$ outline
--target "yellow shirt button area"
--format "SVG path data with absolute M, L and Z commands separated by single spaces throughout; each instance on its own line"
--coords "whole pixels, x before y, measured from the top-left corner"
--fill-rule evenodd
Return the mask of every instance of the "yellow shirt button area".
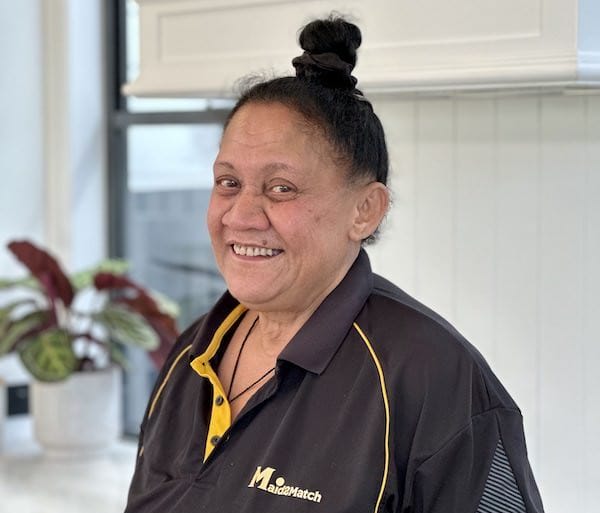
M 211 437 L 210 441 L 213 446 L 215 446 L 217 445 L 221 438 L 220 437 L 215 435 L 216 436 Z
M 220 395 L 218 395 L 215 399 L 215 403 L 217 406 L 221 406 L 224 402 L 224 397 Z

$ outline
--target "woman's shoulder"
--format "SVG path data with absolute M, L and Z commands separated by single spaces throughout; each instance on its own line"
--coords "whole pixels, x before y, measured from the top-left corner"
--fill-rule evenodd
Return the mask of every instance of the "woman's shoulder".
M 394 348 L 427 352 L 432 351 L 439 355 L 450 356 L 454 354 L 468 359 L 482 357 L 477 351 L 450 322 L 440 315 L 397 286 L 379 275 L 374 275 L 372 291 L 362 312 L 362 322 L 367 323 L 374 336 L 383 343 L 391 344 Z
M 479 404 L 475 408 L 482 410 L 498 407 L 517 408 L 514 402 L 477 348 L 443 317 L 392 283 L 378 275 L 374 275 L 373 290 L 363 310 L 357 319 L 358 324 L 362 323 L 372 340 L 374 349 L 381 356 L 383 364 L 388 370 L 390 379 L 410 390 L 422 390 L 424 394 L 439 391 L 445 397 L 447 389 L 458 395 L 469 396 Z
M 439 314 L 388 280 L 374 273 L 373 289 L 370 300 L 375 308 L 375 313 L 380 313 L 382 322 L 387 324 L 399 321 L 413 329 L 424 329 L 430 332 L 439 332 L 438 334 L 458 340 L 465 340 L 451 323 Z

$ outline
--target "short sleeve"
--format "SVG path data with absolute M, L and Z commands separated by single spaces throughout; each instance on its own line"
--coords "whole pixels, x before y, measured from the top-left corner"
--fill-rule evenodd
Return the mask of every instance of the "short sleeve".
M 137 455 L 134 471 L 130 484 L 128 498 L 128 503 L 134 497 L 141 494 L 141 492 L 149 487 L 148 482 L 151 471 L 145 463 L 145 448 L 144 444 L 145 440 L 145 433 L 153 402 L 159 393 L 159 391 L 168 378 L 170 372 L 179 359 L 184 357 L 187 353 L 194 335 L 202 319 L 202 317 L 180 335 L 170 351 L 162 367 L 159 372 L 148 400 L 144 415 L 140 427 Z
M 453 436 L 436 452 L 419 465 L 412 476 L 412 489 L 408 495 L 412 498 L 404 511 L 412 513 L 543 513 L 542 502 L 529 465 L 522 427 L 522 419 L 518 409 L 497 408 L 474 416 L 469 424 Z

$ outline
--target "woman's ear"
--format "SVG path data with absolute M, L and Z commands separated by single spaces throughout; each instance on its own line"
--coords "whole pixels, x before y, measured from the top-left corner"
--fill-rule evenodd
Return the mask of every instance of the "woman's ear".
M 351 240 L 358 242 L 362 241 L 374 233 L 382 221 L 389 208 L 389 192 L 386 186 L 379 182 L 372 182 L 362 187 L 357 199 L 356 212 L 350 235 Z

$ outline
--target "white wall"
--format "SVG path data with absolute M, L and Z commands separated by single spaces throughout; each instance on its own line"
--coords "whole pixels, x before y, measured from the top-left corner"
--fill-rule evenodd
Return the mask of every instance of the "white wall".
M 108 251 L 107 223 L 106 156 L 106 137 L 104 91 L 105 76 L 104 65 L 102 13 L 104 0 L 71 0 L 69 4 L 69 30 L 71 41 L 69 48 L 70 59 L 69 110 L 70 114 L 69 123 L 71 134 L 70 144 L 71 198 L 70 228 L 72 236 L 70 252 L 71 267 L 75 269 L 93 265 L 106 256 Z
M 43 73 L 41 21 L 41 9 L 39 1 L 0 2 L 0 61 L 2 65 L 0 73 L 0 172 L 0 276 L 15 272 L 19 268 L 4 248 L 7 241 L 17 236 L 28 236 L 42 242 L 45 234 L 43 213 L 45 208 L 44 181 L 43 87 L 42 83 Z
M 5 242 L 16 237 L 28 237 L 48 246 L 72 267 L 77 268 L 94 263 L 106 254 L 105 148 L 104 89 L 102 34 L 102 2 L 98 0 L 82 2 L 74 0 L 26 0 L 14 3 L 0 2 L 0 57 L 2 64 L 0 78 L 0 179 L 0 276 L 22 270 L 4 249 Z
M 43 244 L 45 239 L 44 136 L 44 108 L 42 34 L 40 29 L 42 21 L 41 4 L 37 1 L 28 0 L 19 2 L 0 2 L 0 60 L 2 67 L 0 74 L 0 172 L 0 276 L 12 275 L 22 270 L 5 248 L 8 241 L 18 237 L 26 237 Z M 0 359 L 0 375 L 8 382 L 21 382 L 29 378 L 13 357 Z
M 102 0 L 24 0 L 17 2 L 0 2 L 0 124 L 0 276 L 24 274 L 24 270 L 5 249 L 6 242 L 16 238 L 29 238 L 47 247 L 60 258 L 69 271 L 95 263 L 106 255 L 105 144 L 102 32 Z M 11 382 L 24 380 L 26 376 L 12 358 L 0 358 L 0 376 Z
M 523 410 L 530 457 L 548 513 L 597 512 L 600 501 L 600 370 L 600 268 L 600 96 L 535 95 L 493 98 L 489 97 L 381 99 L 374 103 L 384 123 L 392 156 L 394 204 L 380 242 L 370 250 L 375 269 L 450 319 L 484 354 Z
M 105 173 L 106 161 L 104 89 L 102 0 L 43 0 L 44 64 L 46 179 L 46 243 L 56 251 L 71 270 L 95 264 L 107 254 Z

